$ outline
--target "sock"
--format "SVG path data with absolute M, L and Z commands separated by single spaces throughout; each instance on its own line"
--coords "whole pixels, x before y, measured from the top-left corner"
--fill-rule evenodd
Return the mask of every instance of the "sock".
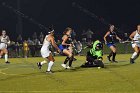
M 45 60 L 41 62 L 41 66 L 42 65 L 46 63 L 48 62 Z
M 112 61 L 115 61 L 116 53 L 113 53 Z
M 51 69 L 54 63 L 55 62 L 51 61 L 48 63 L 48 67 L 47 71 L 51 71 Z
M 5 62 L 9 61 L 8 60 L 8 54 L 5 54 Z
M 69 57 L 67 57 L 64 62 L 64 64 L 67 64 L 68 60 L 69 62 Z
M 113 53 L 112 50 L 109 55 L 109 57 L 111 57 Z
M 137 52 L 135 52 L 133 53 L 131 58 L 135 60 L 138 56 L 139 56 Z
M 72 56 L 69 61 L 69 67 L 73 66 L 72 65 L 73 60 L 73 56 Z
M 72 63 L 73 60 L 70 60 L 69 63 L 69 67 L 71 67 Z

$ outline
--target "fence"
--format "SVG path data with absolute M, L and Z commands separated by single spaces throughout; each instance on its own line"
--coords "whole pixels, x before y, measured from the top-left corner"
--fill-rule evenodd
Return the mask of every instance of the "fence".
M 116 44 L 117 48 L 117 53 L 119 54 L 123 54 L 132 53 L 133 51 L 132 46 L 131 48 L 131 43 L 118 43 Z M 24 57 L 23 46 L 17 47 L 11 46 L 8 48 L 9 52 L 9 56 L 12 57 Z M 33 45 L 35 46 L 29 46 L 29 51 L 28 56 L 31 57 L 38 56 L 42 56 L 40 54 L 40 50 L 41 46 L 37 45 L 39 46 Z M 110 53 L 110 50 L 105 44 L 103 50 L 104 54 L 106 54 Z M 87 49 L 83 49 L 81 53 L 82 55 L 86 55 L 87 51 L 91 50 L 89 49 L 91 48 L 85 48 Z M 50 49 L 53 51 L 54 51 L 54 49 Z M 83 45 L 83 47 L 85 46 L 87 45 Z

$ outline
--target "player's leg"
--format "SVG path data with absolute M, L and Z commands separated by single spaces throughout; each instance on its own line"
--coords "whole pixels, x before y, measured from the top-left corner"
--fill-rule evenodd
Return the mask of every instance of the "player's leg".
M 47 62 L 47 58 L 46 58 L 42 61 L 37 63 L 38 68 L 41 69 L 43 64 L 46 64 Z
M 73 53 L 72 55 L 69 59 L 69 66 L 68 64 L 67 69 L 70 69 L 72 67 L 72 63 L 74 59 Z
M 0 50 L 0 58 L 1 58 L 3 54 L 4 54 L 2 50 Z
M 112 55 L 112 61 L 114 62 L 118 62 L 115 60 L 116 54 L 116 50 L 117 50 L 115 46 L 110 46 L 111 51 L 113 52 Z
M 61 64 L 62 67 L 67 68 L 66 63 L 67 65 L 68 60 L 70 63 L 69 64 L 71 67 L 72 63 L 73 58 L 72 60 L 73 57 L 71 56 L 73 56 L 71 52 L 67 49 L 64 49 L 63 52 L 66 56 L 67 54 L 67 57 L 64 62 L 65 63 Z
M 51 69 L 53 65 L 55 60 L 53 56 L 52 57 L 52 53 L 50 53 L 49 57 L 47 57 L 49 62 L 48 63 L 48 68 L 46 72 L 48 73 L 52 73 L 51 70 Z
M 110 54 L 107 56 L 108 61 L 111 61 L 110 57 L 111 58 L 113 54 L 113 53 L 112 49 L 110 47 L 114 46 L 112 45 L 114 44 L 108 43 L 107 45 L 111 50 Z
M 3 50 L 3 52 L 5 55 L 4 54 L 5 62 L 6 63 L 8 63 L 6 64 L 10 63 L 8 60 L 8 51 L 5 47 Z
M 0 59 L 3 55 L 3 49 L 5 46 L 4 47 L 2 43 L 0 43 Z
M 42 65 L 46 64 L 48 59 L 47 57 L 49 56 L 51 52 L 50 51 L 46 51 L 43 49 L 41 49 L 41 56 L 45 59 L 42 61 L 37 63 L 38 68 L 41 69 Z
M 86 64 L 84 65 L 90 66 L 88 67 L 93 66 L 93 63 L 95 59 L 91 53 L 89 52 L 91 51 L 87 52 L 86 60 Z
M 73 47 L 71 46 L 69 47 L 68 48 L 69 52 L 73 55 L 73 61 L 76 61 L 78 59 L 74 58 L 74 56 Z
M 67 56 L 64 62 L 64 64 L 67 64 L 68 60 L 69 62 L 69 57 Z
M 133 61 L 136 60 L 138 58 L 139 54 L 139 50 L 138 46 L 135 45 L 133 48 L 135 52 L 133 53 L 130 59 L 130 63 L 132 64 L 136 62 Z
M 137 58 L 139 57 L 140 53 L 140 47 L 139 45 L 139 50 Z
M 107 57 L 110 62 L 112 60 L 110 59 L 112 56 L 113 55 L 113 51 L 111 51 L 109 55 Z

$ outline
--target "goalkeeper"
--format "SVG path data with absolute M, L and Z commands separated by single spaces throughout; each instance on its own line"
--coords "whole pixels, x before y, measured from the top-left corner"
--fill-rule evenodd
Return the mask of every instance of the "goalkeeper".
M 103 53 L 102 49 L 103 51 L 103 46 L 101 42 L 99 40 L 95 40 L 97 41 L 93 42 L 92 47 L 90 50 L 90 51 L 87 52 L 86 60 L 86 64 L 85 62 L 81 67 L 99 67 L 104 68 L 104 65 L 102 61 L 103 60 L 102 55 L 103 57 Z

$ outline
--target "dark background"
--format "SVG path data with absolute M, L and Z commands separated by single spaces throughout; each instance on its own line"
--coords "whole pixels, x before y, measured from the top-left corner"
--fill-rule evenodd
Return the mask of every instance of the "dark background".
M 66 27 L 72 27 L 76 32 L 78 36 L 79 37 L 76 38 L 81 39 L 81 35 L 83 30 L 87 30 L 89 28 L 95 33 L 93 37 L 98 37 L 102 38 L 102 37 L 106 32 L 108 28 L 108 26 L 99 21 L 101 18 L 112 24 L 114 24 L 119 30 L 120 28 L 119 33 L 121 37 L 124 32 L 130 33 L 136 29 L 136 25 L 140 23 L 140 15 L 139 11 L 140 7 L 140 1 L 138 0 L 88 0 L 0 0 L 0 31 L 5 28 L 7 32 L 11 39 L 15 39 L 16 38 L 18 34 L 23 34 L 22 35 L 25 39 L 32 36 L 33 32 L 37 32 L 38 34 L 42 31 L 44 33 L 48 32 L 44 30 L 39 28 L 40 27 L 27 19 L 23 18 L 21 22 L 22 26 L 19 30 L 19 28 L 18 24 L 19 20 L 18 15 L 16 14 L 11 10 L 3 6 L 2 3 L 4 2 L 9 5 L 16 9 L 20 9 L 21 12 L 30 17 L 34 19 L 41 24 L 47 27 L 51 25 L 53 25 L 55 29 L 56 34 L 58 34 L 58 35 L 62 33 Z M 81 6 L 93 13 L 97 15 L 99 19 L 99 20 L 96 20 L 94 18 L 87 14 L 81 11 L 77 8 L 72 5 L 73 1 Z M 20 3 L 20 7 L 18 7 L 18 2 Z

